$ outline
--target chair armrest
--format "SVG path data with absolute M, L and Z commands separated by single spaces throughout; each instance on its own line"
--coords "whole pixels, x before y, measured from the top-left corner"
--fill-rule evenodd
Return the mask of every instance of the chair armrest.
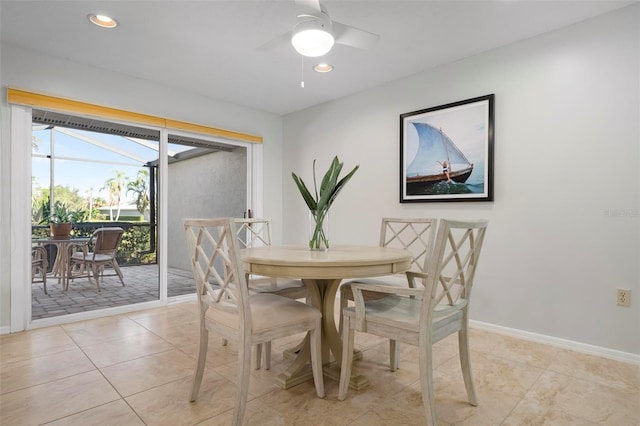
M 418 278 L 425 280 L 428 278 L 428 274 L 424 273 L 411 271 L 408 271 L 405 273 L 407 278 L 409 287 L 412 288 L 417 288 L 415 284 L 415 279 Z
M 422 296 L 424 293 L 424 289 L 420 288 L 399 287 L 395 286 L 386 285 L 378 284 L 369 284 L 355 283 L 350 284 L 355 295 L 357 293 L 364 304 L 364 299 L 362 293 L 364 291 L 369 291 L 382 293 L 399 295 L 404 296 Z
M 364 330 L 365 320 L 365 308 L 363 291 L 370 291 L 395 295 L 415 297 L 424 295 L 424 288 L 405 288 L 394 286 L 376 285 L 352 283 L 351 286 L 353 292 L 355 305 L 356 326 L 360 330 Z
M 88 252 L 88 242 L 73 242 L 68 244 L 66 249 L 67 251 L 68 259 L 70 259 L 72 255 L 72 253 L 76 252 L 76 249 L 80 249 L 82 251 L 83 255 L 83 260 L 86 259 Z

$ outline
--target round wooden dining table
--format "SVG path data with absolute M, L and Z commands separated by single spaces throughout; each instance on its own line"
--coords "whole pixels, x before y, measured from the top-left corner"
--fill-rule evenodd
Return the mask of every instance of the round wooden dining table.
M 409 270 L 412 258 L 409 251 L 402 249 L 374 246 L 335 246 L 326 251 L 315 251 L 305 247 L 283 246 L 271 246 L 249 248 L 241 250 L 243 265 L 247 274 L 277 277 L 302 279 L 308 290 L 311 304 L 322 312 L 322 356 L 325 375 L 339 381 L 339 365 L 342 355 L 342 344 L 334 318 L 334 307 L 336 294 L 340 283 L 343 279 L 349 279 L 380 276 L 395 274 Z M 276 381 L 282 388 L 286 389 L 311 379 L 309 335 L 300 346 L 292 363 L 285 372 L 276 377 Z M 351 388 L 362 389 L 368 385 L 368 378 L 355 374 L 351 378 Z M 331 353 L 338 362 L 332 364 Z

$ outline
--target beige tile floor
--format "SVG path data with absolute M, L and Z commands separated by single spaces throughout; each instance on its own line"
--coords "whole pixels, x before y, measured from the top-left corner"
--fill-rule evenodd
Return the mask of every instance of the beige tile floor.
M 190 404 L 188 396 L 197 348 L 197 323 L 194 303 L 185 303 L 145 311 L 0 336 L 0 425 L 230 425 L 235 391 L 237 350 L 233 345 L 222 347 L 218 338 L 211 339 L 208 363 L 198 402 Z M 453 335 L 434 346 L 435 385 L 437 412 L 443 425 L 608 425 L 623 426 L 640 424 L 640 366 L 610 360 L 473 329 L 471 340 L 473 369 L 480 402 L 478 408 L 467 404 L 457 353 L 457 341 Z M 350 391 L 345 401 L 337 401 L 337 383 L 326 378 L 326 399 L 316 399 L 312 383 L 306 383 L 288 390 L 280 390 L 271 379 L 287 366 L 281 351 L 297 343 L 298 337 L 275 341 L 272 370 L 252 370 L 246 425 L 419 425 L 425 422 L 422 411 L 416 349 L 403 345 L 401 369 L 393 373 L 388 370 L 388 345 L 386 341 L 357 333 L 356 345 L 365 352 L 356 367 L 371 379 L 371 386 L 361 391 Z

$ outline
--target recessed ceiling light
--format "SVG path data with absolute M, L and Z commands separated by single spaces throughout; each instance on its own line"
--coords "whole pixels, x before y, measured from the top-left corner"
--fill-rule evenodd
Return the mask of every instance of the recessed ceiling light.
M 319 73 L 326 73 L 331 72 L 334 68 L 331 64 L 325 63 L 319 63 L 313 67 L 314 70 Z
M 99 14 L 91 14 L 87 17 L 92 23 L 98 26 L 105 28 L 114 28 L 119 24 L 116 20 L 108 16 Z

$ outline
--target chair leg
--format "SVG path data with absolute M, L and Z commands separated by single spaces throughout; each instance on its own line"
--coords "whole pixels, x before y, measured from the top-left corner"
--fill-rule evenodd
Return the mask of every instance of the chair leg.
M 67 292 L 69 285 L 69 283 L 74 279 L 73 275 L 74 269 L 77 266 L 71 261 L 70 261 L 67 266 L 66 276 L 66 280 L 63 281 L 63 286 L 62 290 Z
M 260 343 L 256 345 L 256 365 L 255 369 L 258 370 L 261 368 L 262 354 L 262 348 L 263 344 Z
M 310 337 L 311 360 L 313 376 L 317 395 L 320 398 L 324 398 L 325 394 L 323 378 L 322 363 L 321 340 L 321 320 L 318 318 L 315 329 L 311 330 Z
M 46 285 L 46 269 L 42 266 L 32 266 L 31 275 L 32 283 L 33 283 L 36 276 L 40 273 L 42 277 L 43 286 L 45 295 L 48 295 Z
M 470 359 L 469 341 L 468 332 L 468 326 L 465 320 L 463 327 L 458 333 L 459 345 L 460 359 L 463 376 L 466 390 L 470 404 L 474 406 L 478 405 L 472 373 Z
M 111 263 L 117 275 L 118 276 L 123 287 L 125 286 L 125 284 L 123 280 L 123 275 L 121 270 L 118 264 L 114 258 Z
M 79 277 L 86 275 L 90 284 L 92 284 L 93 283 L 91 275 L 93 270 L 91 266 L 87 264 L 83 263 L 79 264 L 73 264 L 73 265 L 69 270 L 69 280 L 67 281 L 75 279 L 74 275 L 73 277 L 73 269 L 71 268 L 77 267 L 77 273 Z
M 256 344 L 256 370 L 261 369 L 262 358 L 263 348 L 264 350 L 264 361 L 265 369 L 269 371 L 271 364 L 271 342 L 269 341 L 262 344 Z
M 339 334 L 342 335 L 343 327 L 343 315 L 342 315 L 344 308 L 348 306 L 348 299 L 344 296 L 342 290 L 340 293 L 340 301 L 339 322 Z
M 271 341 L 264 343 L 264 354 L 265 368 L 266 370 L 270 370 L 271 364 Z
M 89 276 L 92 272 L 97 286 L 97 291 L 99 292 L 101 291 L 100 286 L 100 282 L 99 280 L 100 276 L 100 272 L 98 267 L 94 264 L 91 265 L 91 271 L 89 272 Z
M 393 372 L 400 368 L 400 344 L 396 340 L 390 339 L 389 344 L 390 342 L 390 370 Z
M 209 335 L 208 330 L 204 327 L 203 323 L 203 319 L 201 318 L 200 334 L 199 341 L 199 350 L 193 382 L 191 391 L 190 400 L 192 402 L 196 400 L 199 392 L 202 380 L 204 369 L 206 362 L 208 343 L 208 339 Z
M 44 267 L 41 269 L 43 282 L 44 292 L 47 296 L 48 294 L 46 285 L 47 283 L 47 272 L 45 267 Z
M 242 425 L 247 403 L 251 361 L 251 345 L 245 337 L 245 341 L 240 341 L 238 357 L 238 387 L 236 397 L 236 401 L 233 413 L 233 425 Z
M 353 360 L 354 338 L 354 331 L 351 319 L 350 317 L 345 317 L 342 314 L 344 326 L 347 328 L 343 330 L 342 336 L 343 352 L 342 350 L 341 370 L 338 397 L 339 400 L 345 400 L 349 386 L 350 379 Z
M 419 367 L 422 395 L 425 416 L 427 424 L 438 425 L 436 410 L 435 409 L 435 403 L 433 381 L 432 358 L 432 346 L 430 341 L 424 342 L 420 341 L 420 346 Z

